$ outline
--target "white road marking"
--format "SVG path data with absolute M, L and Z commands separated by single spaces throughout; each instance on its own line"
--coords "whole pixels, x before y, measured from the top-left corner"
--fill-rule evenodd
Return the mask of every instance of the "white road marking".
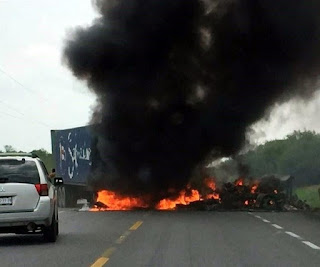
M 308 241 L 300 241 L 311 248 L 316 250 L 320 250 L 320 247 Z M 293 237 L 301 240 L 302 238 L 298 235 L 294 233 L 289 231 L 285 231 L 285 233 Z M 262 220 L 263 222 L 270 223 L 270 221 L 262 218 L 261 216 L 255 215 L 254 216 L 257 218 Z M 277 229 L 283 229 L 283 227 L 277 224 L 273 224 L 271 225 Z M 253 215 L 250 211 L 248 214 Z
M 64 213 L 66 211 L 58 211 L 58 213 Z
M 285 232 L 285 233 L 295 238 L 301 239 L 302 238 L 298 235 L 292 232 L 288 231 Z
M 312 248 L 318 250 L 320 250 L 320 247 L 319 247 L 316 245 L 308 241 L 303 241 L 301 242 Z
M 276 224 L 272 224 L 272 226 L 278 229 L 282 229 L 284 228 Z
M 252 215 L 252 212 L 248 212 L 248 214 Z

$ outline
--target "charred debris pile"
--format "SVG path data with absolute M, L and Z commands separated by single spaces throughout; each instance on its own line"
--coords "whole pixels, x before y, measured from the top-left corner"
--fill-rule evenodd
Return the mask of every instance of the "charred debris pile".
M 293 177 L 290 176 L 278 177 L 274 175 L 265 176 L 258 180 L 246 179 L 242 179 L 240 178 L 233 182 L 227 182 L 223 184 L 215 190 L 215 193 L 219 195 L 219 198 L 210 198 L 193 202 L 188 205 L 177 205 L 177 210 L 221 210 L 219 211 L 228 210 L 273 210 L 278 211 L 293 210 L 297 208 L 292 205 L 294 197 L 292 193 Z
M 293 176 L 287 176 L 279 177 L 274 175 L 270 175 L 257 179 L 248 179 L 240 178 L 232 182 L 219 183 L 213 178 L 208 178 L 204 179 L 203 188 L 195 189 L 188 185 L 185 189 L 181 190 L 178 197 L 176 196 L 163 199 L 153 206 L 148 201 L 149 197 L 130 197 L 116 194 L 115 192 L 104 190 L 98 192 L 97 200 L 93 206 L 92 211 L 121 210 L 153 209 L 158 210 L 203 210 L 212 211 L 259 210 L 272 211 L 301 210 L 308 209 L 307 205 L 293 195 Z

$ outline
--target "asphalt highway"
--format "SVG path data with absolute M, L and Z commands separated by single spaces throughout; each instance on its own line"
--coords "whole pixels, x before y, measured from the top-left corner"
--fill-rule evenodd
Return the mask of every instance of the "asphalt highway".
M 9 235 L 0 235 L 0 266 L 102 266 L 163 266 L 167 267 L 174 266 L 314 266 L 320 266 L 320 220 L 317 216 L 294 212 L 273 213 L 269 212 L 170 212 L 144 211 L 116 212 L 80 212 L 72 210 L 61 210 L 59 214 L 60 218 L 60 235 L 58 241 L 53 244 L 45 243 L 41 236 Z

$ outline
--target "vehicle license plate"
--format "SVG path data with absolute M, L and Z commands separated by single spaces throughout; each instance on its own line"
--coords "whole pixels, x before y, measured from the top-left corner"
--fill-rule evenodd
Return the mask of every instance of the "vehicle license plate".
M 0 197 L 0 205 L 12 205 L 12 197 Z

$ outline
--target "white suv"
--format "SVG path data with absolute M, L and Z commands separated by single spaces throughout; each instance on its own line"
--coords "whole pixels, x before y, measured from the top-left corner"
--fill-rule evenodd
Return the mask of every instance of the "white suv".
M 62 178 L 54 178 L 52 182 L 48 177 L 48 173 L 42 161 L 35 154 L 8 154 L 4 153 L 0 155 L 0 233 L 15 233 L 19 234 L 36 233 L 43 233 L 45 239 L 50 242 L 55 242 L 59 233 L 58 224 L 58 217 L 57 194 L 56 186 L 63 184 Z

